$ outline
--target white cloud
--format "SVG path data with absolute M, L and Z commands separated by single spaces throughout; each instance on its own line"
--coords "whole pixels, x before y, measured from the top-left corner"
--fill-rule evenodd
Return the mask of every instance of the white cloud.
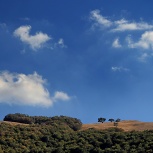
M 0 75 L 0 102 L 13 103 L 17 104 L 32 105 L 50 106 L 53 102 L 50 97 L 49 92 L 45 88 L 44 86 L 45 80 L 43 80 L 41 76 L 36 73 L 27 75 L 23 74 L 12 73 L 6 72 L 2 72 Z
M 18 28 L 14 31 L 14 36 L 19 37 L 22 42 L 27 44 L 31 46 L 30 47 L 34 50 L 40 49 L 47 41 L 51 39 L 52 38 L 48 36 L 48 35 L 41 32 L 39 32 L 34 35 L 30 35 L 31 26 L 22 26 Z
M 133 42 L 131 36 L 132 35 L 128 35 L 125 40 L 126 40 L 127 43 L 129 48 L 135 48 L 133 46 Z
M 60 91 L 56 91 L 58 92 L 55 92 L 54 98 L 53 96 L 54 101 L 61 100 L 66 101 L 70 100 L 70 97 L 65 93 Z
M 139 23 L 135 22 L 131 22 L 124 19 L 120 19 L 122 20 L 116 21 L 114 22 L 116 27 L 113 29 L 111 30 L 115 32 L 116 31 L 128 31 L 141 30 L 145 30 L 152 29 L 153 27 L 153 25 L 149 25 L 148 23 L 142 22 Z
M 94 10 L 90 12 L 90 19 L 96 22 L 95 23 L 95 24 L 102 27 L 107 27 L 111 28 L 109 30 L 113 32 L 118 32 L 129 31 L 144 30 L 148 30 L 153 29 L 153 25 L 151 25 L 145 22 L 136 22 L 134 21 L 132 22 L 125 19 L 122 19 L 114 21 L 106 19 L 106 17 L 104 17 L 101 13 L 100 15 L 100 10 Z
M 67 47 L 64 43 L 63 37 L 62 39 L 61 37 L 57 43 L 55 43 L 55 47 L 57 47 L 57 46 L 62 48 L 66 48 Z
M 121 48 L 122 47 L 119 41 L 119 38 L 116 38 L 112 44 L 113 47 L 116 48 Z
M 146 59 L 150 57 L 147 53 L 144 53 L 137 59 L 142 62 L 146 62 Z
M 138 60 L 142 62 L 146 62 L 149 58 L 153 56 L 152 52 L 149 52 L 148 51 L 149 50 L 153 51 L 151 50 L 153 50 L 153 31 L 147 31 L 143 33 L 140 38 L 137 42 L 134 42 L 131 37 L 132 36 L 128 36 L 126 39 L 127 43 L 128 43 L 128 47 L 131 48 L 135 48 L 144 49 L 142 50 L 145 52 L 141 53 L 140 57 L 138 54 Z M 147 50 L 147 52 L 145 51 Z
M 111 67 L 111 70 L 114 72 L 119 72 L 123 71 L 128 72 L 129 70 L 129 69 L 121 67 Z
M 106 27 L 110 27 L 112 25 L 111 21 L 107 19 L 100 14 L 100 10 L 94 10 L 90 12 L 90 19 L 95 21 L 97 25 Z
M 120 71 L 122 69 L 119 67 L 112 67 L 112 69 L 111 67 L 112 71 L 117 72 L 115 71 Z
M 146 31 L 146 32 L 142 34 L 140 40 L 136 43 L 135 43 L 132 45 L 136 48 L 139 47 L 145 49 L 153 49 L 153 31 Z
M 35 106 L 39 106 L 48 107 L 52 105 L 55 101 L 60 100 L 64 100 L 62 101 L 69 100 L 70 100 L 70 98 L 66 93 L 57 91 L 54 97 L 51 97 L 48 91 L 45 87 L 45 83 L 46 81 L 39 75 L 36 72 L 32 74 L 27 75 L 23 74 L 14 73 L 10 73 L 6 71 L 0 73 L 0 103 L 5 103 L 22 105 Z
M 109 19 L 109 20 L 100 13 L 100 10 L 94 10 L 90 12 L 90 18 L 93 22 L 93 26 L 92 24 L 93 28 L 95 25 L 101 27 L 101 30 L 108 32 L 110 32 L 106 34 L 111 34 L 116 37 L 112 43 L 112 47 L 117 48 L 125 47 L 125 44 L 121 44 L 118 37 L 123 37 L 124 37 L 124 35 L 120 33 L 128 34 L 123 39 L 124 39 L 128 48 L 134 48 L 138 49 L 138 48 L 146 50 L 153 50 L 153 24 L 148 23 L 150 22 L 141 21 L 143 20 L 138 21 L 132 20 L 127 20 L 124 18 L 118 19 L 120 20 L 115 20 Z M 143 53 L 140 57 L 138 54 L 138 59 L 143 62 L 147 59 L 153 55 L 147 53 Z M 112 71 L 120 71 L 124 69 L 120 67 L 112 67 Z M 135 31 L 139 31 L 140 37 L 138 37 L 138 33 L 136 33 L 136 36 L 135 34 L 133 39 L 132 40 L 133 32 Z M 103 28 L 104 26 L 105 28 L 105 29 Z M 118 36 L 117 35 L 118 33 Z M 139 38 L 136 38 L 137 37 Z
M 90 20 L 91 18 L 93 22 L 94 21 L 93 27 L 95 24 L 101 27 L 105 27 L 105 29 L 102 28 L 103 32 L 104 30 L 111 33 L 109 33 L 110 35 L 113 31 L 113 35 L 116 34 L 120 35 L 119 34 L 122 32 L 123 32 L 128 35 L 127 36 L 125 39 L 126 45 L 128 45 L 128 48 L 134 48 L 151 49 L 152 51 L 153 47 L 153 24 L 149 24 L 149 23 L 143 21 L 137 22 L 133 20 L 134 21 L 127 20 L 123 18 L 119 20 L 115 20 L 107 19 L 103 16 L 102 15 L 99 10 L 94 10 L 90 12 Z M 137 42 L 134 42 L 132 39 L 131 33 L 128 33 L 132 31 L 132 32 L 136 31 L 140 31 L 142 34 L 140 38 Z M 112 43 L 112 47 L 117 48 L 123 47 L 125 46 L 121 45 L 118 38 L 116 38 Z M 116 33 L 119 32 L 121 32 L 120 33 Z
M 133 42 L 129 39 L 129 42 L 128 43 L 130 48 L 136 48 L 149 49 L 153 49 L 153 31 L 148 31 L 144 32 L 141 36 L 141 37 L 139 41 L 135 43 Z

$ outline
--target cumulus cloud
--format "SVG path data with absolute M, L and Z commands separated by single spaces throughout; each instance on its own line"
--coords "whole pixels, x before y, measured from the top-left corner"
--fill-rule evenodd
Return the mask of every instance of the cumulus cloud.
M 38 75 L 36 72 L 32 74 L 27 75 L 23 74 L 14 73 L 10 73 L 6 71 L 0 73 L 0 103 L 5 103 L 22 105 L 35 106 L 40 106 L 47 107 L 52 106 L 53 103 L 58 100 L 64 100 L 62 101 L 69 100 L 70 100 L 70 98 L 66 93 L 62 92 L 56 92 L 54 96 L 55 97 L 51 97 L 48 91 L 45 87 L 45 83 L 46 83 L 45 79 L 42 78 L 42 76 Z
M 129 70 L 129 69 L 122 67 L 111 67 L 111 70 L 114 72 L 122 72 L 120 71 L 128 72 Z
M 112 44 L 112 47 L 117 48 L 121 48 L 122 47 L 119 41 L 119 38 L 116 38 Z
M 144 32 L 141 36 L 141 37 L 138 42 L 134 42 L 130 39 L 132 38 L 128 38 L 128 44 L 130 48 L 136 48 L 149 49 L 153 49 L 153 31 L 148 31 Z
M 39 48 L 43 47 L 44 44 L 52 38 L 50 37 L 46 34 L 41 32 L 38 32 L 34 35 L 30 35 L 31 26 L 22 26 L 18 28 L 14 31 L 14 36 L 19 37 L 22 42 L 27 44 L 34 50 L 41 49 Z

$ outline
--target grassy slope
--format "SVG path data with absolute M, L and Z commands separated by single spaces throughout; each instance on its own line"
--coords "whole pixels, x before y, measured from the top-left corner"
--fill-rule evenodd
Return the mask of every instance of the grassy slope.
M 124 130 L 125 131 L 133 131 L 131 130 L 140 131 L 149 130 L 153 130 L 153 122 L 143 122 L 131 120 L 127 121 L 126 119 L 126 121 L 122 121 L 118 123 L 118 128 L 120 128 Z M 109 122 L 104 122 L 106 123 L 99 123 L 89 124 L 85 124 L 82 126 L 82 130 L 85 130 L 90 128 L 94 128 L 100 130 L 101 130 L 114 127 L 114 123 L 112 122 L 113 123 Z

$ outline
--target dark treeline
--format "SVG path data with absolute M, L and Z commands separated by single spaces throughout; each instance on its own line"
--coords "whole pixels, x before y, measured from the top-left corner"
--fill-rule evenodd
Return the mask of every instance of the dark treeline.
M 4 117 L 4 121 L 19 122 L 19 123 L 30 124 L 42 124 L 40 125 L 44 124 L 48 125 L 59 124 L 57 125 L 65 124 L 63 125 L 68 126 L 72 129 L 75 130 L 75 131 L 80 129 L 82 125 L 82 122 L 78 119 L 70 117 L 64 116 L 56 116 L 52 117 L 38 116 L 31 116 L 23 114 L 17 113 L 15 114 L 9 114 Z

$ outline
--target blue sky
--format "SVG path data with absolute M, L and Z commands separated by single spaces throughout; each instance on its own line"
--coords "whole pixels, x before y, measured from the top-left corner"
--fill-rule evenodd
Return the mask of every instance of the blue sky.
M 130 0 L 126 1 L 120 0 L 83 0 L 75 0 L 71 1 L 57 0 L 41 0 L 33 1 L 29 0 L 23 1 L 16 0 L 12 1 L 6 0 L 1 0 L 0 3 L 0 119 L 2 120 L 7 113 L 22 113 L 32 115 L 40 115 L 47 116 L 64 115 L 79 118 L 84 123 L 92 123 L 97 122 L 97 117 L 114 118 L 120 118 L 124 120 L 131 119 L 145 121 L 153 121 L 152 115 L 153 99 L 153 20 L 152 0 L 137 0 Z

